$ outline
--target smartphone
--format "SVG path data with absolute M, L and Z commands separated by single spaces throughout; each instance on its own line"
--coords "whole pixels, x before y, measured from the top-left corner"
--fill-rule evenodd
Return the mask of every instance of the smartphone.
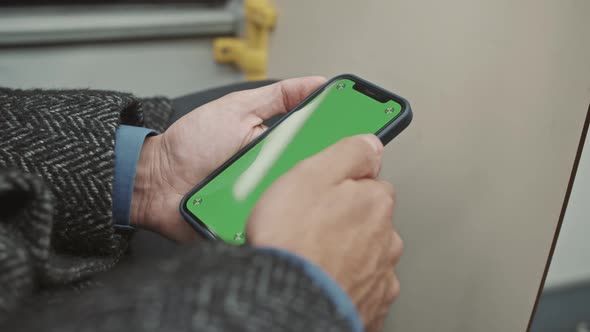
M 246 243 L 245 228 L 249 214 L 262 194 L 275 180 L 288 171 L 300 161 L 317 153 L 345 137 L 354 135 L 372 133 L 377 135 L 385 145 L 408 126 L 412 118 L 412 113 L 409 103 L 403 98 L 353 75 L 345 74 L 333 78 L 313 93 L 263 134 L 244 148 L 199 184 L 183 198 L 180 207 L 180 212 L 189 223 L 206 238 L 224 241 L 231 244 L 240 245 Z

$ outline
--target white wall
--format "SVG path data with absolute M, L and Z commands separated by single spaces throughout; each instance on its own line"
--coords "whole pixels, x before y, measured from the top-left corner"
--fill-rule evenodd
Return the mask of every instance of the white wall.
M 557 223 L 590 98 L 590 0 L 421 0 L 375 0 L 353 1 L 331 0 L 277 1 L 282 12 L 271 44 L 270 71 L 273 76 L 298 76 L 308 74 L 331 76 L 345 72 L 356 73 L 407 98 L 415 111 L 414 123 L 386 148 L 382 176 L 394 182 L 398 195 L 395 223 L 405 241 L 406 249 L 398 269 L 402 290 L 388 320 L 386 331 L 495 332 L 524 331 L 529 320 Z
M 581 157 L 571 195 L 563 222 L 555 251 L 551 263 L 545 286 L 547 288 L 565 286 L 581 282 L 590 282 L 590 135 L 586 136 L 585 148 Z

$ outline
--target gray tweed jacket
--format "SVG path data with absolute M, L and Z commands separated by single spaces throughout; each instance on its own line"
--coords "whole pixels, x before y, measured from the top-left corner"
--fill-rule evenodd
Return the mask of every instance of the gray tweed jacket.
M 137 99 L 131 95 L 113 92 L 80 90 L 70 91 L 13 90 L 0 88 L 0 331 L 349 331 L 350 327 L 326 296 L 300 268 L 278 257 L 246 247 L 239 248 L 210 243 L 190 248 L 184 247 L 168 259 L 148 260 L 110 271 L 125 254 L 130 235 L 113 230 L 111 187 L 113 175 L 115 129 L 121 124 L 151 127 L 163 131 L 173 108 L 166 98 Z

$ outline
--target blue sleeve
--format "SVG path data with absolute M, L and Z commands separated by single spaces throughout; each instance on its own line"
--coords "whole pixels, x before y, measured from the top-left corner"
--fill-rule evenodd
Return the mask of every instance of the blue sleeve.
M 364 325 L 356 308 L 349 297 L 333 279 L 319 267 L 298 256 L 287 251 L 275 248 L 260 248 L 259 250 L 277 255 L 302 268 L 304 272 L 314 282 L 316 286 L 323 290 L 326 295 L 334 305 L 339 313 L 346 318 L 355 332 L 360 332 L 364 331 Z
M 136 172 L 138 162 L 143 144 L 147 136 L 158 134 L 154 130 L 145 128 L 122 125 L 116 130 L 115 151 L 115 160 L 114 175 L 112 193 L 113 205 L 112 210 L 115 227 L 121 229 L 133 229 L 130 225 L 130 211 Z

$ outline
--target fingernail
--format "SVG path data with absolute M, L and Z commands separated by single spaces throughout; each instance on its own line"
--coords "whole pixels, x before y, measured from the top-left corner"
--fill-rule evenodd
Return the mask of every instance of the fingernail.
M 380 153 L 383 151 L 383 145 L 379 138 L 377 136 L 370 134 L 366 135 L 363 135 L 363 138 L 367 140 L 371 145 L 374 148 L 375 152 Z

